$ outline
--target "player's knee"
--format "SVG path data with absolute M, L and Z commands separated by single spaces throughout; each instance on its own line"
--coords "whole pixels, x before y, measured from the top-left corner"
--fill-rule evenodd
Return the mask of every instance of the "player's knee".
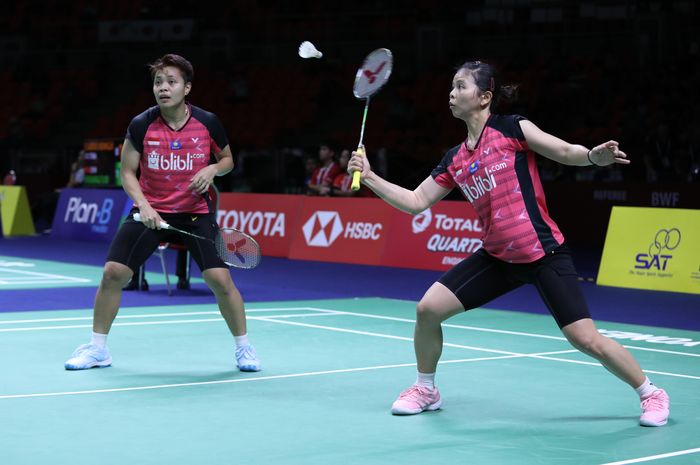
M 207 281 L 209 288 L 217 295 L 227 295 L 233 292 L 235 288 L 231 280 L 230 279 L 226 280 L 226 279 L 215 278 Z
M 416 316 L 418 321 L 422 321 L 427 322 L 432 321 L 439 320 L 437 311 L 434 306 L 430 305 L 429 301 L 421 300 L 418 304 L 416 308 Z
M 123 286 L 130 279 L 132 272 L 129 268 L 123 265 L 111 262 L 108 262 L 104 268 L 102 279 L 103 285 L 116 287 L 119 286 Z
M 582 352 L 595 357 L 602 355 L 603 351 L 604 341 L 603 336 L 597 333 L 586 333 L 568 337 L 570 343 L 576 348 Z

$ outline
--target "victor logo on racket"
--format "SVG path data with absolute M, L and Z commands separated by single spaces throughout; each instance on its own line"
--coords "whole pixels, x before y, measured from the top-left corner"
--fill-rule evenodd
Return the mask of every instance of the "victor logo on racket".
M 213 242 L 216 247 L 217 253 L 222 260 L 229 266 L 246 269 L 252 269 L 259 265 L 261 260 L 261 253 L 260 248 L 256 240 L 250 236 L 236 229 L 228 228 L 219 229 L 215 240 L 211 239 L 176 228 L 161 220 L 159 228 L 173 231 L 203 240 Z M 142 222 L 142 220 L 139 213 L 135 213 L 133 217 L 135 221 Z
M 365 105 L 361 127 L 360 138 L 358 145 L 357 153 L 363 156 L 365 155 L 364 151 L 363 140 L 366 120 L 371 96 L 377 92 L 387 81 L 391 74 L 393 66 L 393 57 L 390 51 L 385 48 L 380 48 L 370 53 L 365 59 L 361 68 L 357 70 L 353 88 L 353 92 L 356 98 L 361 99 L 365 99 Z M 360 187 L 360 172 L 356 170 L 353 174 L 351 189 L 356 192 Z

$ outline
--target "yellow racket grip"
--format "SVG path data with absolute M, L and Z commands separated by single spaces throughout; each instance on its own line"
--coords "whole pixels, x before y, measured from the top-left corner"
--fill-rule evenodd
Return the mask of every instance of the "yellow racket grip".
M 361 172 L 359 171 L 354 171 L 352 180 L 351 189 L 353 191 L 358 191 L 360 188 L 360 182 Z M 356 152 L 360 156 L 365 156 L 364 146 L 359 146 Z

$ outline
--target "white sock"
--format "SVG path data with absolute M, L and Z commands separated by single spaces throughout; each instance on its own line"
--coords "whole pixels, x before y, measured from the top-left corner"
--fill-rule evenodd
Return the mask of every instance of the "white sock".
M 250 345 L 248 338 L 247 333 L 246 334 L 239 336 L 234 336 L 235 342 L 237 348 Z
M 637 388 L 635 390 L 639 395 L 642 399 L 647 397 L 660 388 L 651 383 L 648 377 L 646 377 L 644 382 Z
M 91 344 L 101 349 L 102 349 L 106 347 L 107 334 L 102 334 L 94 332 L 92 332 Z
M 416 381 L 414 385 L 423 386 L 434 390 L 434 381 L 436 373 L 432 373 L 428 374 L 418 372 Z

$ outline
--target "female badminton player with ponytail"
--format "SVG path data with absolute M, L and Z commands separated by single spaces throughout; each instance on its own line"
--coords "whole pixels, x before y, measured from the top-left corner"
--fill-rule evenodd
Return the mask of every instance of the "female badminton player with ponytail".
M 413 414 L 440 408 L 442 402 L 434 381 L 443 341 L 441 322 L 464 311 L 479 307 L 499 296 L 526 283 L 534 285 L 565 336 L 574 347 L 597 360 L 610 372 L 636 390 L 641 400 L 642 413 L 639 424 L 646 426 L 660 426 L 666 424 L 669 413 L 669 396 L 649 381 L 632 355 L 618 343 L 600 334 L 590 316 L 571 257 L 562 234 L 548 213 L 535 159 L 537 153 L 559 163 L 573 166 L 628 164 L 629 160 L 615 141 L 608 141 L 592 148 L 571 144 L 544 132 L 522 116 L 496 114 L 491 111 L 500 97 L 512 97 L 514 86 L 497 86 L 493 66 L 477 61 L 464 63 L 454 75 L 448 106 L 455 117 L 465 122 L 467 127 L 467 139 L 447 152 L 432 173 L 413 192 L 389 182 L 372 172 L 366 158 L 353 153 L 347 170 L 361 172 L 362 182 L 388 203 L 405 212 L 416 214 L 435 204 L 456 187 L 473 206 L 484 225 L 483 247 L 448 271 L 429 288 L 418 304 L 414 340 L 418 371 L 416 383 L 402 392 L 392 407 L 392 413 L 399 415 Z
M 128 128 L 122 151 L 121 179 L 125 190 L 134 202 L 134 209 L 117 233 L 110 247 L 94 305 L 92 342 L 80 346 L 65 363 L 65 369 L 74 370 L 108 366 L 113 362 L 105 341 L 118 311 L 123 287 L 157 247 L 172 233 L 161 227 L 163 220 L 176 228 L 212 240 L 202 240 L 186 235 L 182 236 L 205 281 L 215 295 L 220 311 L 235 339 L 235 358 L 240 371 L 260 371 L 260 361 L 248 340 L 243 300 L 232 280 L 228 267 L 219 255 L 214 241 L 217 237 L 216 212 L 211 211 L 206 195 L 215 176 L 227 174 L 233 167 L 233 158 L 224 129 L 216 116 L 185 101 L 192 87 L 193 68 L 189 61 L 179 55 L 167 54 L 150 65 L 154 94 L 157 104 L 134 118 Z M 210 154 L 215 157 L 216 163 L 210 164 Z

